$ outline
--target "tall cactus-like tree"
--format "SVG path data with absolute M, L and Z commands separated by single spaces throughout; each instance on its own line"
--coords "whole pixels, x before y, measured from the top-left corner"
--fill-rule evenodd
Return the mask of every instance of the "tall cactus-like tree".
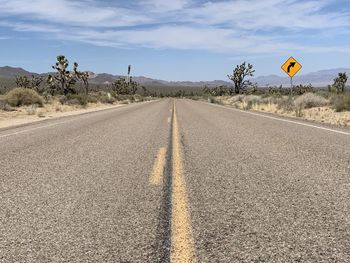
M 246 80 L 247 77 L 251 77 L 255 71 L 250 63 L 246 64 L 244 61 L 241 65 L 237 65 L 235 69 L 234 68 L 233 73 L 232 75 L 228 75 L 228 78 L 233 81 L 234 85 L 234 94 L 238 94 L 247 87 L 254 85 L 248 80 Z
M 15 82 L 17 86 L 17 87 L 24 88 L 30 88 L 30 81 L 27 76 L 16 76 L 15 81 Z
M 133 81 L 131 75 L 129 78 L 128 88 L 130 96 L 131 95 L 135 95 L 138 89 L 138 85 L 139 86 L 137 82 Z
M 32 75 L 30 81 L 30 87 L 36 91 L 40 93 L 42 93 L 44 90 L 44 88 L 40 88 L 41 85 L 43 81 L 43 77 L 41 76 L 36 76 Z
M 339 93 L 343 93 L 345 91 L 346 83 L 348 79 L 346 72 L 343 73 L 339 73 L 337 78 L 336 76 L 335 80 L 334 78 L 334 83 L 330 88 L 331 91 L 338 94 Z
M 74 65 L 74 72 L 77 79 L 82 81 L 83 83 L 86 95 L 88 95 L 89 91 L 89 72 L 87 71 L 80 71 L 78 70 L 78 66 L 79 66 L 77 62 L 75 62 Z
M 66 95 L 70 93 L 75 93 L 75 91 L 73 88 L 77 80 L 76 76 L 75 75 L 73 71 L 73 73 L 68 70 L 69 62 L 65 57 L 64 55 L 61 55 L 57 56 L 57 62 L 51 67 L 58 72 L 54 75 L 49 75 L 47 81 L 51 88 L 53 88 L 58 89 L 59 93 L 64 93 L 62 94 Z
M 43 81 L 43 80 L 42 76 L 38 76 L 32 75 L 30 79 L 28 77 L 24 75 L 25 76 L 16 76 L 16 77 L 15 81 L 17 86 L 23 88 L 29 88 L 34 90 L 38 92 L 39 88 L 39 87 Z
M 139 86 L 138 83 L 132 80 L 132 77 L 130 77 L 130 81 L 128 83 L 128 79 L 122 78 L 120 78 L 116 80 L 112 83 L 112 89 L 119 95 L 135 95 L 137 91 Z

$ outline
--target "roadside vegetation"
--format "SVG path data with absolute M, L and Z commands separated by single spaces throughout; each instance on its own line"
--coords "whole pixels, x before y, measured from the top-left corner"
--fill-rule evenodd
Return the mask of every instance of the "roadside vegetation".
M 0 111 L 7 112 L 19 111 L 26 112 L 30 115 L 34 115 L 38 108 L 45 108 L 47 113 L 52 110 L 57 111 L 68 111 L 81 108 L 103 104 L 127 104 L 135 102 L 140 102 L 153 99 L 156 94 L 148 91 L 147 88 L 141 86 L 133 80 L 131 76 L 125 78 L 121 77 L 108 85 L 90 85 L 89 80 L 90 76 L 88 71 L 80 71 L 78 63 L 73 63 L 73 67 L 70 70 L 70 65 L 68 59 L 63 55 L 58 55 L 55 63 L 52 67 L 53 73 L 46 76 L 39 75 L 35 76 L 16 76 L 15 85 L 9 83 L 5 86 L 0 87 Z M 43 117 L 43 109 L 37 113 Z
M 234 68 L 232 74 L 227 77 L 232 81 L 232 85 L 200 88 L 196 87 L 173 87 L 150 86 L 144 87 L 133 81 L 131 76 L 118 78 L 111 84 L 89 84 L 90 75 L 88 71 L 80 71 L 78 63 L 74 63 L 70 70 L 69 61 L 61 54 L 52 68 L 54 72 L 48 75 L 17 76 L 14 83 L 0 81 L 0 117 L 7 112 L 21 112 L 28 115 L 35 115 L 43 117 L 53 111 L 62 112 L 101 105 L 126 104 L 167 97 L 187 98 L 231 106 L 239 109 L 266 112 L 292 117 L 302 118 L 315 121 L 350 127 L 350 91 L 346 86 L 348 79 L 347 74 L 342 72 L 335 76 L 333 83 L 326 88 L 316 88 L 311 85 L 296 85 L 291 88 L 279 86 L 258 87 L 256 83 L 252 83 L 250 78 L 254 76 L 255 71 L 252 64 L 244 62 Z
M 252 65 L 244 62 L 233 70 L 233 74 L 227 77 L 234 82 L 232 86 L 204 87 L 202 95 L 190 97 L 196 100 L 205 100 L 211 103 L 229 105 L 238 109 L 247 110 L 252 110 L 273 113 L 286 116 L 302 118 L 315 121 L 337 125 L 350 127 L 350 90 L 346 88 L 348 77 L 345 73 L 340 73 L 336 76 L 332 85 L 329 85 L 327 89 L 314 88 L 311 84 L 307 85 L 295 85 L 292 89 L 279 86 L 260 87 L 246 79 L 253 76 L 254 71 Z

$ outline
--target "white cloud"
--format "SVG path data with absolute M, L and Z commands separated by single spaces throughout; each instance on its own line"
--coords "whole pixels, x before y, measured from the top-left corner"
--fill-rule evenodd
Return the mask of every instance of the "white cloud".
M 321 14 L 320 10 L 326 6 L 329 1 L 314 1 L 270 0 L 240 0 L 236 1 L 214 2 L 205 3 L 202 7 L 185 10 L 187 20 L 202 24 L 226 24 L 243 29 L 250 29 L 250 30 L 278 28 L 293 29 L 321 29 L 335 27 L 347 27 L 350 23 L 349 15 L 338 13 L 333 13 Z
M 0 0 L 1 9 L 0 11 L 0 15 L 18 15 L 23 16 L 23 18 L 44 20 L 50 23 L 54 22 L 59 24 L 88 27 L 112 27 L 138 25 L 143 23 L 147 23 L 153 21 L 151 18 L 143 14 L 129 9 L 112 7 L 107 7 L 99 6 L 97 1 L 86 1 L 82 0 L 78 1 L 60 0 L 33 0 L 29 1 L 21 0 Z
M 142 0 L 144 1 L 140 1 L 140 6 L 144 7 L 142 8 L 147 8 L 149 12 L 155 13 L 156 12 L 161 12 L 178 11 L 188 7 L 192 2 L 193 1 L 185 0 L 173 0 L 169 1 L 159 0 Z
M 276 53 L 295 50 L 309 52 L 323 52 L 332 51 L 349 52 L 348 47 L 324 46 L 320 43 L 303 44 L 302 40 L 292 44 L 280 32 L 281 30 L 290 36 L 302 34 L 306 30 L 313 30 L 315 37 L 321 37 L 325 30 L 338 30 L 344 33 L 350 25 L 349 13 L 342 12 L 326 12 L 325 7 L 336 0 L 314 1 L 280 0 L 252 0 L 220 1 L 201 3 L 190 0 L 175 0 L 171 1 L 153 0 L 130 1 L 130 6 L 112 5 L 103 4 L 96 0 L 34 0 L 30 1 L 18 0 L 0 0 L 1 9 L 0 14 L 3 18 L 0 26 L 11 27 L 15 31 L 45 32 L 56 38 L 67 40 L 84 42 L 99 46 L 107 46 L 121 48 L 145 47 L 167 49 L 192 49 L 207 50 L 232 54 L 262 54 L 272 52 Z M 13 18 L 19 18 L 21 22 L 13 22 Z

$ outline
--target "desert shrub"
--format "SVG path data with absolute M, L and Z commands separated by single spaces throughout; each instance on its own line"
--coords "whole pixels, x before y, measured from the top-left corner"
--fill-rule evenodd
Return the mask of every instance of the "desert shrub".
M 42 107 L 44 103 L 42 98 L 38 93 L 33 90 L 24 88 L 15 88 L 7 93 L 5 97 L 6 100 L 9 105 L 15 107 L 22 106 L 37 105 L 40 107 Z
M 304 94 L 313 92 L 314 89 L 312 85 L 310 84 L 306 86 L 307 85 L 300 85 L 302 84 L 295 86 L 292 88 L 292 93 L 296 95 L 302 95 Z
M 88 103 L 98 103 L 98 99 L 94 96 L 89 95 L 85 95 L 87 98 Z
M 116 94 L 114 92 L 110 92 L 100 91 L 91 94 L 88 99 L 89 101 L 89 103 L 96 103 L 98 102 L 112 104 L 116 101 L 116 97 L 115 99 Z
M 309 108 L 326 106 L 329 103 L 328 100 L 323 97 L 320 96 L 313 93 L 306 93 L 301 96 L 297 97 L 294 102 L 294 103 L 297 108 Z
M 61 104 L 74 105 L 78 105 L 85 106 L 89 103 L 96 103 L 97 101 L 97 99 L 93 96 L 88 95 L 84 94 L 67 94 L 69 95 L 61 96 L 60 96 L 59 100 Z
M 97 99 L 102 103 L 112 104 L 117 100 L 114 97 L 110 96 L 109 96 L 106 94 L 101 96 Z
M 271 103 L 271 98 L 267 97 L 262 97 L 259 103 L 262 104 L 267 104 Z
M 85 106 L 87 105 L 87 101 L 83 100 L 84 99 L 80 100 L 77 98 L 70 98 L 66 100 L 65 104 L 70 105 L 78 105 Z
M 249 110 L 252 109 L 253 105 L 254 105 L 253 101 L 248 101 L 244 107 L 245 110 Z
M 131 97 L 133 96 L 127 95 L 123 95 L 117 94 L 116 97 L 117 100 L 120 101 L 131 100 Z
M 314 93 L 326 99 L 330 99 L 331 93 L 329 91 L 325 90 L 318 90 Z
M 140 102 L 144 101 L 143 96 L 139 95 L 140 94 L 136 94 L 132 97 L 134 97 L 134 101 L 136 102 Z
M 208 100 L 209 103 L 219 104 L 223 104 L 221 100 L 214 97 L 209 97 Z
M 275 98 L 276 101 L 275 102 L 277 105 L 277 109 L 279 109 L 287 112 L 289 111 L 293 111 L 294 109 L 294 105 L 293 98 L 290 96 L 284 96 L 280 98 Z M 274 101 L 273 102 L 274 104 Z
M 237 96 L 233 96 L 231 99 L 231 102 L 234 103 L 239 102 L 243 102 L 243 100 L 245 96 L 243 95 L 235 95 Z
M 197 101 L 199 101 L 205 99 L 201 96 L 197 95 L 193 96 L 192 95 L 191 99 Z M 147 100 L 151 98 L 152 97 L 145 97 L 144 100 Z
M 243 100 L 245 102 L 248 104 L 250 103 L 251 105 L 258 104 L 261 102 L 261 97 L 256 95 L 248 95 L 244 97 Z
M 7 111 L 12 111 L 14 110 L 7 102 L 5 98 L 0 98 L 0 110 Z
M 347 93 L 343 95 L 341 95 L 333 96 L 331 99 L 331 103 L 337 112 L 348 111 L 350 111 L 350 92 Z

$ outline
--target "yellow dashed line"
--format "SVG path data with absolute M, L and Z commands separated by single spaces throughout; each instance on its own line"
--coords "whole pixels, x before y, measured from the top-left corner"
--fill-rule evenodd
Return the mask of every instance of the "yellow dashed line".
M 172 138 L 172 189 L 172 211 L 171 234 L 171 263 L 179 263 L 196 262 L 196 259 L 192 234 L 188 204 L 185 180 L 183 173 L 183 169 L 181 156 L 180 137 L 176 112 L 175 104 L 174 102 L 173 113 Z
M 163 176 L 166 159 L 166 148 L 162 147 L 163 148 L 160 148 L 156 159 L 154 163 L 154 164 L 151 176 L 150 177 L 150 184 L 158 186 L 162 184 L 163 180 Z

